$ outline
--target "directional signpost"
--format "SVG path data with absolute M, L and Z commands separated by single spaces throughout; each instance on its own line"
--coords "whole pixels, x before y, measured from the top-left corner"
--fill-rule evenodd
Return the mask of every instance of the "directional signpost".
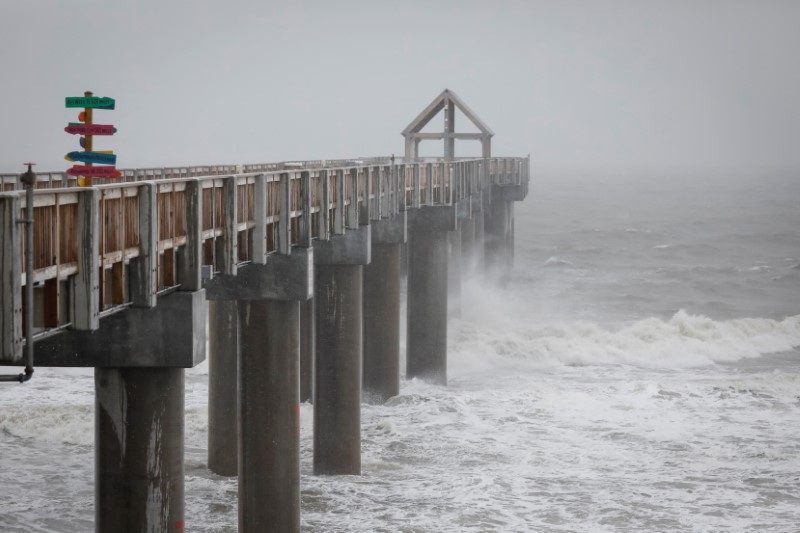
M 65 130 L 69 134 L 80 134 L 80 145 L 85 151 L 74 151 L 65 155 L 66 161 L 79 161 L 86 165 L 76 165 L 67 170 L 68 175 L 78 176 L 78 186 L 91 186 L 93 177 L 116 178 L 120 177 L 121 173 L 115 169 L 116 157 L 111 151 L 93 151 L 93 136 L 98 135 L 111 136 L 117 131 L 113 125 L 93 124 L 93 109 L 115 110 L 115 99 L 107 97 L 95 97 L 92 92 L 86 91 L 83 97 L 65 97 L 65 108 L 81 108 L 85 109 L 78 116 L 79 123 L 69 123 Z M 109 166 L 92 166 L 96 163 Z

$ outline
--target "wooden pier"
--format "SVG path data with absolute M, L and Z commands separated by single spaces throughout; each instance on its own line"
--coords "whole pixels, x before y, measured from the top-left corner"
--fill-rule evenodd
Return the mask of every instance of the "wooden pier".
M 513 255 L 513 203 L 527 197 L 531 161 L 526 157 L 488 157 L 490 130 L 481 130 L 484 158 L 453 158 L 452 109 L 461 102 L 447 90 L 440 97 L 450 119 L 441 137 L 450 149 L 442 159 L 419 159 L 415 152 L 421 136 L 415 122 L 407 131 L 408 157 L 124 170 L 120 179 L 95 179 L 92 187 L 76 187 L 75 179 L 59 172 L 39 173 L 32 206 L 27 203 L 17 175 L 0 175 L 0 365 L 21 365 L 25 347 L 23 287 L 34 284 L 33 335 L 36 366 L 96 367 L 97 531 L 183 528 L 183 371 L 206 359 L 206 340 L 210 335 L 209 468 L 223 475 L 239 475 L 239 530 L 299 530 L 299 406 L 301 391 L 314 402 L 314 469 L 317 474 L 360 474 L 359 412 L 363 386 L 365 400 L 382 401 L 399 391 L 399 335 L 407 335 L 407 375 L 446 384 L 446 345 L 448 294 L 453 294 L 453 264 L 482 264 L 502 280 L 508 277 Z M 408 270 L 408 332 L 400 332 L 400 274 Z M 18 222 L 33 215 L 33 271 L 26 271 L 24 230 Z M 436 99 L 419 120 L 429 121 Z

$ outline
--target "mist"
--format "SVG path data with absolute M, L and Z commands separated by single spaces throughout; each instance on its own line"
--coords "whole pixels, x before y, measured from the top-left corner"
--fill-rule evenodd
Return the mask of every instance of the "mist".
M 800 46 L 800 3 L 789 1 L 642 2 L 638 1 L 370 2 L 224 2 L 178 0 L 169 2 L 31 1 L 6 0 L 0 7 L 0 50 L 5 131 L 0 149 L 0 171 L 20 171 L 22 161 L 35 160 L 41 170 L 65 170 L 64 154 L 77 148 L 76 139 L 62 130 L 76 113 L 64 108 L 64 98 L 88 91 L 117 99 L 117 110 L 96 112 L 95 122 L 115 124 L 117 135 L 97 141 L 97 149 L 114 149 L 120 167 L 191 165 L 402 154 L 401 130 L 445 87 L 455 91 L 494 131 L 494 155 L 532 155 L 534 169 L 572 172 L 667 171 L 794 175 L 800 167 L 800 68 L 795 55 Z M 459 142 L 455 155 L 478 155 L 478 143 Z M 422 143 L 422 155 L 441 155 L 441 143 Z M 464 127 L 465 118 L 458 116 L 455 128 Z

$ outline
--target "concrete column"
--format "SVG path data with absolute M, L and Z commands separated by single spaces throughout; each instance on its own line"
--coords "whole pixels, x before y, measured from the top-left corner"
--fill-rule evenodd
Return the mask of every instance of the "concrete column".
M 457 230 L 448 232 L 448 257 L 447 261 L 448 273 L 447 277 L 448 291 L 448 315 L 457 318 L 461 316 L 461 294 L 462 272 L 462 245 L 461 228 Z
M 238 472 L 238 369 L 239 343 L 237 301 L 216 300 L 208 302 L 209 324 L 209 361 L 208 438 L 208 466 L 212 472 L 225 476 L 236 476 Z
M 315 269 L 316 343 L 314 407 L 314 474 L 360 474 L 360 394 L 362 379 L 362 266 L 347 264 L 318 264 Z
M 96 481 L 95 528 L 97 532 L 158 531 L 184 531 L 184 479 L 183 475 L 184 427 L 184 368 L 95 368 L 96 407 L 95 412 Z
M 300 402 L 313 401 L 313 367 L 315 340 L 315 326 L 314 299 L 312 298 L 300 302 Z
M 418 377 L 446 385 L 448 273 L 448 231 L 415 231 L 410 234 L 408 249 L 409 250 L 407 324 L 407 379 Z
M 462 276 L 469 278 L 474 274 L 475 268 L 475 253 L 474 249 L 475 235 L 475 222 L 474 218 L 470 218 L 459 221 L 461 237 L 461 260 Z
M 485 241 L 486 245 L 486 267 L 489 274 L 497 278 L 501 284 L 505 285 L 508 281 L 510 274 L 510 252 L 509 248 L 510 236 L 510 202 L 504 200 L 500 197 L 493 196 L 491 203 L 491 211 L 487 220 Z
M 485 242 L 484 227 L 485 223 L 484 210 L 481 210 L 472 212 L 472 219 L 474 222 L 474 239 L 473 252 L 475 257 L 474 262 L 476 272 L 483 272 L 485 268 Z
M 402 244 L 382 244 L 372 243 L 372 262 L 364 268 L 363 317 L 363 389 L 366 402 L 382 403 L 391 397 L 399 394 L 400 289 L 400 265 Z
M 239 531 L 243 533 L 269 531 L 298 532 L 300 523 L 299 403 L 299 352 L 300 314 L 298 301 L 254 300 L 238 302 L 241 348 L 239 372 L 239 420 L 241 431 L 239 450 Z

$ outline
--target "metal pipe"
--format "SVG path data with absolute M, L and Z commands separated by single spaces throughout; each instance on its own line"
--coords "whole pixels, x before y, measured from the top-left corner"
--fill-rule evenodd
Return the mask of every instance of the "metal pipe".
M 31 379 L 34 370 L 33 365 L 34 361 L 33 340 L 33 274 L 34 268 L 33 253 L 33 225 L 34 221 L 33 212 L 34 201 L 33 199 L 36 177 L 31 168 L 34 163 L 26 163 L 29 169 L 19 177 L 26 189 L 26 218 L 16 222 L 26 224 L 25 256 L 26 254 L 25 317 L 26 359 L 26 364 L 24 372 L 17 375 L 0 375 L 0 382 L 18 381 L 23 383 Z

